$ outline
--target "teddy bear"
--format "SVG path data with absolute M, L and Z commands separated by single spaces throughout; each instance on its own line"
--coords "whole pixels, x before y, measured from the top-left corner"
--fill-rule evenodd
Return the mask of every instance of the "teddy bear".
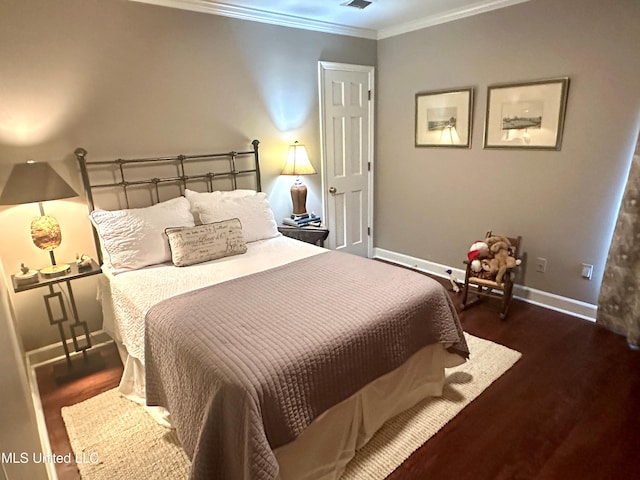
M 481 260 L 485 259 L 490 257 L 490 252 L 488 244 L 484 241 L 478 240 L 472 244 L 467 254 L 468 259 L 470 263 L 471 270 L 477 273 L 482 270 Z
M 491 253 L 494 254 L 498 251 L 502 249 L 506 249 L 507 251 L 511 248 L 511 244 L 508 238 L 501 236 L 493 235 L 486 238 L 485 241 Z
M 507 270 L 521 264 L 521 259 L 516 259 L 510 254 L 511 244 L 506 237 L 496 236 L 490 236 L 485 241 L 491 253 L 491 258 L 487 258 L 481 261 L 482 269 L 495 276 L 496 283 L 501 284 L 504 276 Z

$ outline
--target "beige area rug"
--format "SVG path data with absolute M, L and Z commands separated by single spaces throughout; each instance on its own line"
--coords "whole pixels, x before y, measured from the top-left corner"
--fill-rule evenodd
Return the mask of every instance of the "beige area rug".
M 159 425 L 138 405 L 123 397 L 115 390 L 111 390 L 76 405 L 62 409 L 62 413 L 82 478 L 86 480 L 115 480 L 184 479 L 188 477 L 189 461 L 180 446 L 175 432 Z M 426 399 L 411 409 L 391 419 L 351 461 L 341 480 L 382 480 L 397 468 L 416 450 L 427 441 L 485 389 L 517 362 L 521 354 L 504 346 L 466 334 L 472 358 L 461 366 L 447 370 L 447 379 L 442 397 Z

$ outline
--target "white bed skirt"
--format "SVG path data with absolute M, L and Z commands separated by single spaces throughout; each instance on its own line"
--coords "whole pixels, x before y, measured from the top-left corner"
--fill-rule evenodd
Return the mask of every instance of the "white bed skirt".
M 355 394 L 325 412 L 315 419 L 296 440 L 275 450 L 275 454 L 280 466 L 279 480 L 337 480 L 358 449 L 367 443 L 378 429 L 389 419 L 413 406 L 425 397 L 441 395 L 445 377 L 443 369 L 459 365 L 465 361 L 460 356 L 449 353 L 441 343 L 422 348 L 400 367 L 368 384 Z M 139 360 L 127 354 L 126 348 L 120 343 L 115 341 L 124 365 L 124 370 L 119 389 L 124 396 L 144 406 L 157 422 L 171 428 L 170 416 L 165 408 L 146 406 L 144 396 L 144 367 Z

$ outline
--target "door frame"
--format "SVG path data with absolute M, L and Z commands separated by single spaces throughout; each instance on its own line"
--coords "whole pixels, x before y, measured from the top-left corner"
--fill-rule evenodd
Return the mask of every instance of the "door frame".
M 374 87 L 375 77 L 375 66 L 350 64 L 333 62 L 318 61 L 318 78 L 320 130 L 321 176 L 323 219 L 328 223 L 328 198 L 326 180 L 325 123 L 324 83 L 324 72 L 329 70 L 351 72 L 364 72 L 368 74 L 368 83 L 370 94 L 368 105 L 368 114 L 369 118 L 368 133 L 369 142 L 368 149 L 369 155 L 368 162 L 369 166 L 367 178 L 368 184 L 368 203 L 367 222 L 369 230 L 367 237 L 367 257 L 371 258 L 373 253 L 374 217 L 374 173 L 375 169 L 374 154 L 375 139 L 374 134 L 374 110 L 375 91 Z

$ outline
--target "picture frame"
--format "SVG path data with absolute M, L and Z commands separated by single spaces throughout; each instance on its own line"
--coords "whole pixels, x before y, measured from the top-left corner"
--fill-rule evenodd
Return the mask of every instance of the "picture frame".
M 569 85 L 569 77 L 557 78 L 489 86 L 487 92 L 487 104 L 484 131 L 484 148 L 507 149 L 523 149 L 560 150 L 562 141 Z
M 415 98 L 415 147 L 471 148 L 473 105 L 474 90 L 471 86 L 466 88 L 444 90 L 416 93 Z

